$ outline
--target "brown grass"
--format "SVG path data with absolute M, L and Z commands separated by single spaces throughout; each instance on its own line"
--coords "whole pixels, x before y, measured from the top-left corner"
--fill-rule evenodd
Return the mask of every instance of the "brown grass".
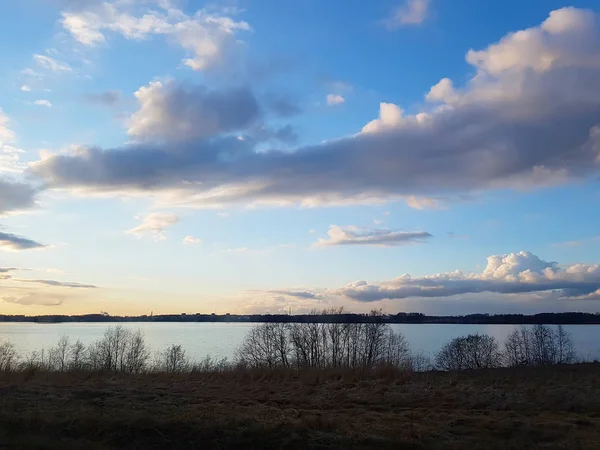
M 375 448 L 380 449 L 597 449 L 600 441 L 600 364 L 587 364 L 549 368 L 498 369 L 458 373 L 401 373 L 391 370 L 372 374 L 337 371 L 234 371 L 217 374 L 194 373 L 170 376 L 155 374 L 137 376 L 63 373 L 0 373 L 0 448 L 33 449 L 194 449 L 198 448 L 289 449 Z

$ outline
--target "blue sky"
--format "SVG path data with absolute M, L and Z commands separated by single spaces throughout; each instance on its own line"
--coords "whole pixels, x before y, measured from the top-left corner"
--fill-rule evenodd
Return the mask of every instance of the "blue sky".
M 419 0 L 320 2 L 154 0 L 25 0 L 0 4 L 0 49 L 4 63 L 0 73 L 0 295 L 2 311 L 13 314 L 192 312 L 301 312 L 336 305 L 358 312 L 380 307 L 390 313 L 407 310 L 442 314 L 480 312 L 598 311 L 600 303 L 599 229 L 600 113 L 600 14 L 596 2 L 508 1 L 493 5 L 478 1 Z

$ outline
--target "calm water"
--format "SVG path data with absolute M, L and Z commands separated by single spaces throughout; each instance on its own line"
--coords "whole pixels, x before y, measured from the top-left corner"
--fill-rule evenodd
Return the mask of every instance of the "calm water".
M 231 358 L 252 324 L 208 323 L 125 323 L 124 326 L 133 330 L 142 330 L 151 349 L 155 351 L 160 351 L 172 344 L 181 344 L 192 359 L 201 359 L 207 355 Z M 48 324 L 16 323 L 0 323 L 0 340 L 7 339 L 13 342 L 21 353 L 53 347 L 62 335 L 66 335 L 74 339 L 79 338 L 84 344 L 88 344 L 100 338 L 110 324 L 78 323 Z M 507 335 L 517 326 L 509 325 L 465 325 L 443 324 L 393 324 L 393 328 L 404 333 L 410 344 L 411 349 L 429 354 L 437 352 L 441 346 L 452 338 L 473 333 L 482 333 L 492 335 L 502 344 Z M 573 325 L 564 327 L 571 334 L 576 349 L 581 356 L 600 359 L 600 325 Z

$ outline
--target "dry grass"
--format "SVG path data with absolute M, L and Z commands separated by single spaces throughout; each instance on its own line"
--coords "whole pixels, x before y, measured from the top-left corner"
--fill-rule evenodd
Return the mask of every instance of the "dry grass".
M 521 449 L 550 448 L 597 449 L 600 441 L 600 364 L 588 364 L 547 368 L 499 369 L 457 373 L 401 373 L 390 370 L 372 374 L 331 371 L 309 371 L 298 374 L 290 371 L 234 371 L 217 374 L 194 373 L 170 376 L 155 374 L 137 376 L 63 373 L 6 373 L 0 375 L 0 448 L 37 449 L 110 449 L 283 448 L 321 449 L 344 448 L 410 449 Z

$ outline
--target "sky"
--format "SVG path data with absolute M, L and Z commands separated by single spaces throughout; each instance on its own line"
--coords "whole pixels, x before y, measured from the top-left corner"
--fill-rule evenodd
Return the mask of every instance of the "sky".
M 422 312 L 427 314 L 524 313 L 600 310 L 600 8 L 596 1 L 512 0 L 496 3 L 467 0 L 302 1 L 248 0 L 25 0 L 0 3 L 0 278 L 0 314 L 165 313 L 299 313 L 341 305 L 349 311 Z

